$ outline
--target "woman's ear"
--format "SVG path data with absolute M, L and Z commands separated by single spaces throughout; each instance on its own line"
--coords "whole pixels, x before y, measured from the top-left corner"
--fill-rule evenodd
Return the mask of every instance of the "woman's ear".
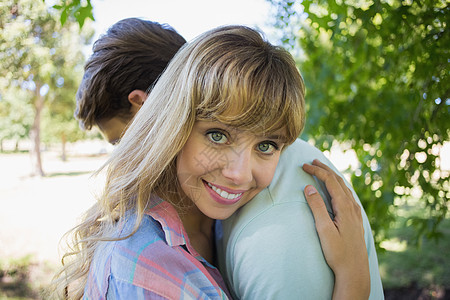
M 137 90 L 133 90 L 128 96 L 128 99 L 131 105 L 130 111 L 136 114 L 137 112 L 142 106 L 147 98 L 147 93 L 142 90 L 135 89 Z

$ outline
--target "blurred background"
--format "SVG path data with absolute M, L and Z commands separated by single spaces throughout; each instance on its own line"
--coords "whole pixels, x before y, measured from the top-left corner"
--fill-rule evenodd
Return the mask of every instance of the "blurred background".
M 321 149 L 350 180 L 358 194 L 369 217 L 375 238 L 386 299 L 450 299 L 450 220 L 449 216 L 450 130 L 450 36 L 449 32 L 450 12 L 447 0 L 326 0 L 287 1 L 283 0 L 173 1 L 101 0 L 1 0 L 0 8 L 0 299 L 40 299 L 42 290 L 47 285 L 59 262 L 58 243 L 63 234 L 72 227 L 91 204 L 101 184 L 101 178 L 92 178 L 91 174 L 105 162 L 113 147 L 106 143 L 98 132 L 83 132 L 73 117 L 76 91 L 82 76 L 84 63 L 91 52 L 92 43 L 115 22 L 126 17 L 139 17 L 171 25 L 188 40 L 209 29 L 223 24 L 244 24 L 260 29 L 272 43 L 285 47 L 294 55 L 307 86 L 307 125 L 301 137 Z

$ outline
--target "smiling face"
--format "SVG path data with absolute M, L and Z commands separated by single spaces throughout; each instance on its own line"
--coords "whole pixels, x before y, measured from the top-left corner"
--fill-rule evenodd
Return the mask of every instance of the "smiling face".
M 219 122 L 196 121 L 187 141 L 177 158 L 177 174 L 182 190 L 203 214 L 214 219 L 226 219 L 238 209 L 249 201 L 258 193 L 270 184 L 276 168 L 281 150 L 284 145 L 284 130 L 279 130 L 266 136 L 258 136 L 246 131 L 241 131 Z

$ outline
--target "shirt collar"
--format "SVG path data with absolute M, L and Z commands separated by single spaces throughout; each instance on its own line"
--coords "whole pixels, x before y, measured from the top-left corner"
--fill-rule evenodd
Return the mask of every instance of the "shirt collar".
M 150 202 L 152 206 L 145 213 L 150 216 L 160 224 L 165 235 L 165 239 L 167 244 L 172 247 L 181 246 L 186 246 L 187 249 L 193 256 L 202 261 L 205 261 L 198 253 L 190 244 L 189 239 L 182 222 L 175 208 L 168 202 L 163 200 L 153 195 Z

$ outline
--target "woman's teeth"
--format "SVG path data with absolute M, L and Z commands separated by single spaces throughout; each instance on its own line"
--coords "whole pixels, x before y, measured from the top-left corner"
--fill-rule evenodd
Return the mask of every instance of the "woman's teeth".
M 238 197 L 242 195 L 242 193 L 235 194 L 226 192 L 226 191 L 221 190 L 221 189 L 216 187 L 209 183 L 207 183 L 209 187 L 223 198 L 230 200 L 236 199 Z

